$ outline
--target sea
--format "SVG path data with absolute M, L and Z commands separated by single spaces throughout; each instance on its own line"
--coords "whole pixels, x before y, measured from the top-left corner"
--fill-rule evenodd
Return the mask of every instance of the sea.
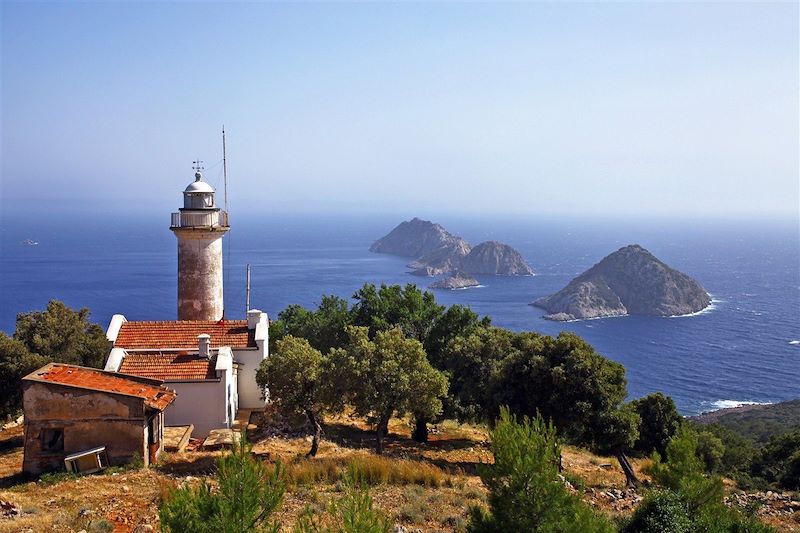
M 800 397 L 800 231 L 797 220 L 628 219 L 444 215 L 430 217 L 473 244 L 494 239 L 516 247 L 537 273 L 531 277 L 478 276 L 481 287 L 453 291 L 433 290 L 439 304 L 465 304 L 500 327 L 556 335 L 563 330 L 577 332 L 602 354 L 625 365 L 630 399 L 660 391 L 671 396 L 684 416 L 749 403 L 773 403 Z M 4 217 L 0 229 L 0 330 L 12 334 L 17 313 L 44 309 L 51 298 L 61 300 L 74 308 L 88 307 L 92 319 L 105 329 L 112 315 L 119 312 L 131 320 L 168 320 L 176 318 L 176 241 L 169 228 L 169 213 L 141 215 L 74 213 L 67 215 L 21 212 Z M 290 303 L 314 307 L 326 293 L 348 298 L 364 283 L 415 284 L 425 289 L 433 280 L 409 275 L 405 258 L 368 252 L 369 245 L 404 219 L 417 215 L 242 214 L 231 218 L 232 228 L 224 243 L 226 317 L 244 318 L 246 265 L 251 266 L 251 307 L 264 310 L 273 318 Z M 634 243 L 642 245 L 667 264 L 697 279 L 713 297 L 712 306 L 691 316 L 671 317 L 632 316 L 561 323 L 543 320 L 543 311 L 528 304 L 537 298 L 558 291 L 574 277 L 616 249 Z

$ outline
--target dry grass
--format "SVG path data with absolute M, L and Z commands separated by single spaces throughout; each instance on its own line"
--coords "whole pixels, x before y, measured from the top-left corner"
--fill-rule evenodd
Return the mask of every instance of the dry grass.
M 409 420 L 392 420 L 386 455 L 378 456 L 371 452 L 374 441 L 373 429 L 362 421 L 343 416 L 330 419 L 317 458 L 304 458 L 310 444 L 301 431 L 277 435 L 253 435 L 258 457 L 270 462 L 280 460 L 285 466 L 288 488 L 282 505 L 275 517 L 289 533 L 304 509 L 320 512 L 341 495 L 342 482 L 346 475 L 357 475 L 369 483 L 375 506 L 409 531 L 464 532 L 470 506 L 486 504 L 486 490 L 476 474 L 476 464 L 492 462 L 486 428 L 445 422 L 435 427 L 428 444 L 415 443 L 410 438 Z M 206 479 L 214 484 L 214 462 L 223 452 L 194 451 L 167 455 L 158 469 L 112 472 L 78 478 L 52 476 L 49 481 L 29 482 L 21 480 L 22 445 L 21 430 L 0 431 L 0 488 L 0 499 L 11 502 L 23 513 L 16 519 L 0 519 L 0 532 L 78 531 L 85 528 L 88 533 L 102 531 L 131 532 L 139 524 L 151 524 L 158 530 L 157 511 L 160 500 L 176 486 Z M 563 462 L 569 479 L 579 479 L 584 487 L 597 489 L 624 488 L 624 476 L 615 459 L 596 455 L 575 447 L 564 447 Z M 631 512 L 616 510 L 595 492 L 594 496 L 586 495 L 587 501 L 593 498 L 598 509 L 611 514 Z M 772 523 L 782 531 L 797 531 L 798 527 L 792 516 Z M 632 460 L 634 468 L 642 478 L 646 461 Z
M 287 482 L 292 486 L 325 483 L 334 483 L 344 480 L 346 476 L 352 479 L 361 480 L 371 486 L 383 484 L 402 485 L 419 485 L 431 487 L 453 486 L 458 484 L 453 477 L 446 474 L 442 469 L 422 461 L 403 459 L 395 459 L 363 453 L 356 453 L 343 457 L 306 458 L 286 465 Z

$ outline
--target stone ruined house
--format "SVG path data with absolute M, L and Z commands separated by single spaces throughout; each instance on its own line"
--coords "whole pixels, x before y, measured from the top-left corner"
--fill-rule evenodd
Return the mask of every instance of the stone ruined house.
M 238 409 L 259 409 L 265 406 L 264 390 L 256 384 L 256 373 L 260 364 L 268 355 L 268 319 L 266 314 L 258 310 L 248 310 L 246 320 L 229 320 L 224 317 L 222 237 L 230 230 L 227 213 L 216 206 L 214 189 L 202 179 L 201 168 L 196 166 L 195 180 L 184 191 L 184 206 L 172 215 L 170 228 L 177 237 L 178 251 L 178 321 L 128 321 L 121 313 L 112 317 L 107 332 L 111 348 L 104 370 L 163 380 L 178 393 L 178 399 L 166 410 L 166 424 L 171 425 L 194 425 L 193 437 L 204 437 L 213 429 L 233 427 Z
M 90 451 L 96 454 L 99 467 L 128 462 L 135 457 L 141 457 L 146 466 L 155 461 L 163 448 L 164 411 L 176 398 L 175 392 L 164 386 L 160 380 L 131 376 L 67 364 L 50 363 L 23 378 L 24 438 L 23 471 L 33 475 L 52 470 L 63 470 L 65 462 L 70 456 L 81 456 L 80 452 Z

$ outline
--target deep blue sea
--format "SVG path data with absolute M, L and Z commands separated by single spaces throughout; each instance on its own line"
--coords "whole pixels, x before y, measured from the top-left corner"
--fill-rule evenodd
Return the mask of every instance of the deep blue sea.
M 519 249 L 538 274 L 523 278 L 478 277 L 484 287 L 457 291 L 434 291 L 439 302 L 446 304 L 461 303 L 492 317 L 494 324 L 516 330 L 531 330 L 553 335 L 564 329 L 574 331 L 592 343 L 599 352 L 626 365 L 631 398 L 660 390 L 672 396 L 683 414 L 689 415 L 742 402 L 774 402 L 800 397 L 800 239 L 797 222 L 734 222 L 686 220 L 574 220 L 442 216 L 435 220 L 473 244 L 490 239 L 504 241 Z M 50 298 L 60 299 L 73 307 L 89 307 L 94 320 L 105 328 L 112 314 L 121 313 L 133 320 L 175 319 L 176 313 L 176 243 L 169 227 L 169 212 L 160 216 L 86 215 L 5 217 L 0 232 L 0 330 L 12 333 L 17 312 L 43 309 Z M 348 297 L 365 282 L 410 283 L 426 286 L 432 281 L 406 274 L 404 258 L 368 253 L 368 246 L 402 220 L 396 216 L 243 216 L 232 218 L 233 229 L 226 238 L 226 309 L 230 319 L 245 316 L 245 264 L 252 264 L 251 305 L 274 316 L 289 303 L 314 306 L 324 293 Z M 621 246 L 638 242 L 666 263 L 698 279 L 714 297 L 714 307 L 699 315 L 675 318 L 625 317 L 565 323 L 548 322 L 528 302 L 561 289 L 570 279 Z M 33 239 L 38 245 L 23 244 L 25 239 Z

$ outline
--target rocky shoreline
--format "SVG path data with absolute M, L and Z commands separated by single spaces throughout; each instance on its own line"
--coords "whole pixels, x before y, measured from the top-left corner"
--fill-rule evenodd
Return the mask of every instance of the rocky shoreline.
M 429 288 L 436 289 L 457 290 L 480 286 L 480 283 L 474 277 L 462 272 L 457 272 L 455 275 L 439 280 L 429 285 Z

